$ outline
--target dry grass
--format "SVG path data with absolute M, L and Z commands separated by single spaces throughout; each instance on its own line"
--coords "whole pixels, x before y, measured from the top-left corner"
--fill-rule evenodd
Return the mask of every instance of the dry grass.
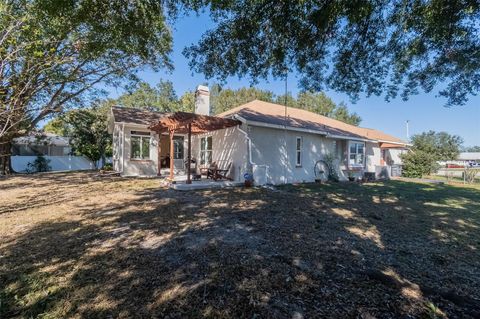
M 480 193 L 479 189 L 392 181 L 384 183 L 287 186 L 275 191 L 264 189 L 235 189 L 182 193 L 160 188 L 157 180 L 111 178 L 99 179 L 88 173 L 73 173 L 9 178 L 0 180 L 0 317 L 83 318 L 127 317 L 302 318 L 322 317 L 353 318 L 443 318 L 479 317 L 480 281 Z

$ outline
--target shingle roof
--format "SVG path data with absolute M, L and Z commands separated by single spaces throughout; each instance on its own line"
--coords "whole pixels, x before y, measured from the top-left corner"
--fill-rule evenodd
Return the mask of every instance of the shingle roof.
M 117 106 L 113 106 L 112 111 L 114 122 L 133 123 L 133 124 L 150 125 L 155 122 L 156 122 L 161 118 L 165 116 L 165 113 L 148 111 L 140 109 L 134 108 L 129 108 Z
M 368 128 L 364 128 L 352 125 L 327 117 L 315 113 L 300 109 L 291 107 L 287 107 L 287 127 L 307 129 L 322 132 L 333 135 L 356 138 L 361 138 L 380 141 L 406 144 L 403 140 L 377 130 Z M 256 100 L 250 102 L 217 115 L 225 118 L 236 114 L 249 121 L 254 121 L 268 124 L 281 125 L 285 125 L 285 107 L 282 105 Z

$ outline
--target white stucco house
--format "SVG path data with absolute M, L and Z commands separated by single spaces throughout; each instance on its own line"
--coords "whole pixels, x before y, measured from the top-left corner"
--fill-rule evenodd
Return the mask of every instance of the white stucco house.
M 355 126 L 301 109 L 255 100 L 215 116 L 209 116 L 209 89 L 200 85 L 196 92 L 195 113 L 159 113 L 130 108 L 113 107 L 109 119 L 109 129 L 113 136 L 113 165 L 115 170 L 126 176 L 147 176 L 164 175 L 171 171 L 177 176 L 187 173 L 185 162 L 188 157 L 188 126 L 191 132 L 190 157 L 196 163 L 191 168 L 193 175 L 213 163 L 228 170 L 228 175 L 232 180 L 242 182 L 246 172 L 253 174 L 256 184 L 275 184 L 305 182 L 311 182 L 318 178 L 315 169 L 316 163 L 328 154 L 333 155 L 335 159 L 335 167 L 341 179 L 347 179 L 347 176 L 358 176 L 368 173 L 386 177 L 392 173 L 392 167 L 402 164 L 399 155 L 407 150 L 408 144 L 400 139 L 377 130 Z

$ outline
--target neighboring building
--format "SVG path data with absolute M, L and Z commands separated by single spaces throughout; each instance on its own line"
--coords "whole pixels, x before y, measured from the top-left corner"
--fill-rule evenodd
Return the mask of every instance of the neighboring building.
M 94 164 L 89 160 L 82 156 L 74 156 L 71 154 L 72 150 L 68 138 L 49 133 L 33 133 L 27 136 L 15 138 L 13 141 L 12 149 L 11 166 L 14 171 L 19 173 L 28 171 L 28 163 L 33 163 L 38 156 L 43 156 L 49 161 L 49 165 L 52 171 L 85 170 L 94 169 Z
M 401 164 L 399 155 L 407 149 L 406 142 L 377 130 L 358 127 L 304 110 L 256 100 L 213 117 L 204 115 L 209 113 L 209 93 L 207 87 L 198 87 L 196 94 L 196 102 L 195 109 L 199 116 L 187 113 L 158 113 L 129 108 L 113 107 L 109 121 L 109 130 L 113 135 L 113 168 L 123 175 L 143 176 L 164 175 L 173 159 L 173 168 L 176 174 L 183 174 L 187 155 L 187 135 L 184 127 L 190 123 L 195 123 L 191 143 L 191 154 L 196 160 L 197 170 L 214 162 L 221 167 L 229 167 L 229 176 L 236 181 L 242 181 L 244 172 L 253 173 L 256 184 L 276 184 L 314 181 L 316 177 L 314 171 L 315 164 L 327 154 L 333 154 L 337 158 L 336 167 L 341 178 L 345 180 L 349 173 L 358 176 L 368 172 L 390 176 L 392 166 Z M 167 126 L 173 134 L 170 139 Z M 174 145 L 170 152 L 171 140 Z M 236 121 L 226 123 L 227 119 Z
M 455 168 L 455 167 L 459 168 L 468 167 L 478 167 L 480 164 L 480 152 L 460 152 L 456 160 L 444 161 L 438 161 L 438 164 L 442 166 L 443 167 Z

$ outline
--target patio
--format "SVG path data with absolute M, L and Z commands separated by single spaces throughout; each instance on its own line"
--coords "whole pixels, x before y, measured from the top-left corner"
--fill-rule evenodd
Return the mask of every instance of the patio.
M 186 163 L 192 163 L 192 135 L 205 133 L 232 127 L 242 124 L 237 120 L 184 112 L 176 112 L 160 119 L 155 123 L 148 127 L 159 135 L 168 132 L 170 141 L 169 155 L 172 160 L 174 157 L 174 147 L 173 140 L 175 133 L 187 134 L 187 154 Z M 190 187 L 179 187 L 185 190 L 189 189 L 216 188 L 225 185 L 242 184 L 227 181 L 217 182 L 219 181 L 207 180 L 202 183 L 202 180 L 196 181 L 195 185 L 192 184 L 193 176 L 200 173 L 191 170 L 191 165 L 186 165 L 185 171 L 180 170 L 175 174 L 174 162 L 170 160 L 168 175 L 167 179 L 174 189 L 180 189 L 174 184 L 185 185 L 193 185 Z M 158 175 L 163 176 L 161 165 L 161 161 L 158 161 Z M 221 173 L 215 176 L 225 177 L 230 167 Z M 160 159 L 161 148 L 159 143 L 158 151 Z M 215 170 L 220 172 L 222 169 Z M 207 187 L 199 187 L 203 185 Z
M 242 182 L 226 180 L 216 180 L 208 179 L 203 176 L 198 180 L 191 180 L 189 184 L 186 172 L 180 170 L 174 171 L 174 177 L 172 182 L 168 177 L 169 169 L 162 169 L 161 171 L 163 176 L 168 176 L 163 179 L 165 185 L 172 189 L 176 190 L 185 191 L 193 190 L 210 189 L 217 189 L 231 187 L 237 187 L 245 184 Z

